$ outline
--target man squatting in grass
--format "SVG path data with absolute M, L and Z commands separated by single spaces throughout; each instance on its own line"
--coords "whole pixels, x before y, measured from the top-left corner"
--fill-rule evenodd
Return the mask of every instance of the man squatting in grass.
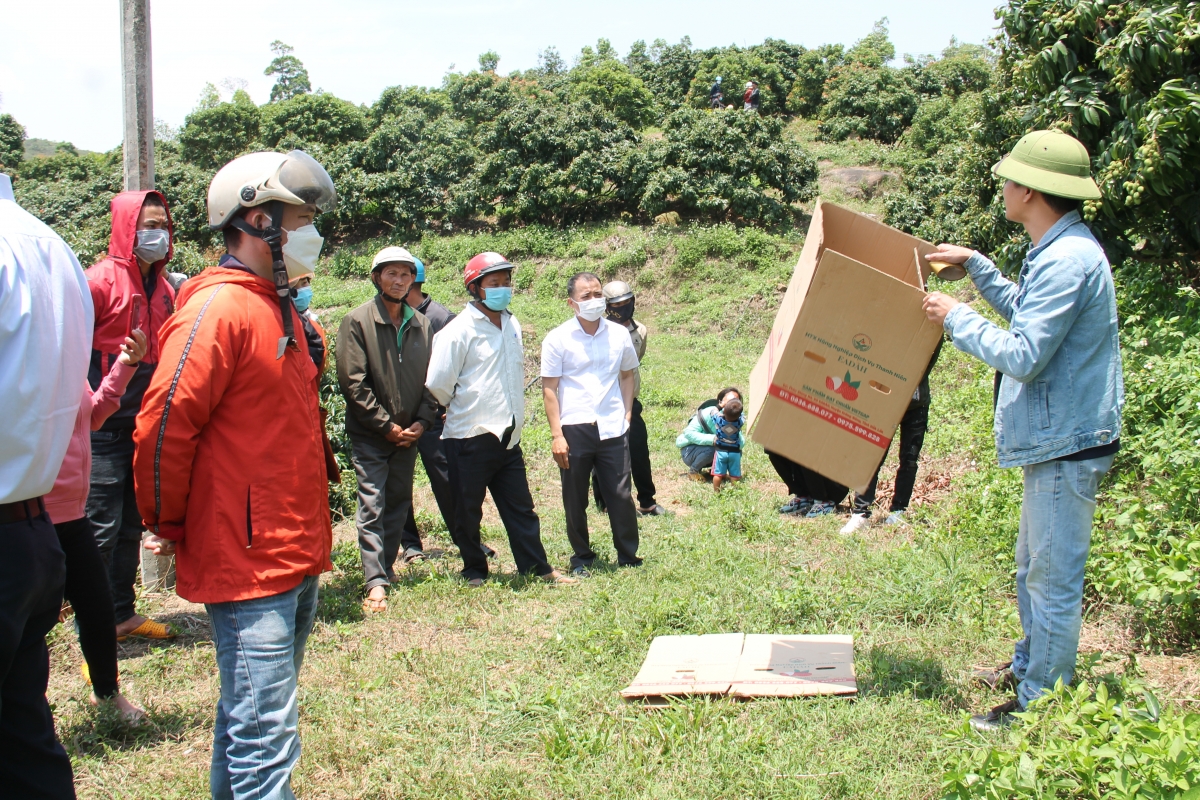
M 434 410 L 433 425 L 422 434 L 417 443 L 418 451 L 439 511 L 446 525 L 447 531 L 453 531 L 454 494 L 450 485 L 448 462 L 441 436 L 447 410 L 439 404 Z M 415 278 L 406 297 L 406 304 L 427 317 L 433 336 L 441 331 L 457 315 L 422 291 L 426 276 L 426 267 L 420 258 L 414 256 Z M 406 565 L 423 558 L 424 552 L 412 504 L 401 539 L 401 545 L 404 549 L 403 561 Z M 488 558 L 495 558 L 495 551 L 481 542 L 481 547 Z
M 967 248 L 942 243 L 928 260 L 964 265 L 982 296 L 1008 323 L 1007 330 L 988 321 L 973 309 L 942 293 L 929 293 L 924 304 L 928 319 L 943 325 L 956 347 L 995 368 L 1002 375 L 997 388 L 994 427 L 999 466 L 1023 468 L 1024 492 L 1016 550 L 1018 607 L 1024 636 L 1016 645 L 1011 663 L 977 674 L 989 687 L 1016 682 L 1016 697 L 971 721 L 976 730 L 994 730 L 1011 722 L 1011 715 L 1074 674 L 1080 629 L 1083 585 L 1098 483 L 1111 466 L 1118 449 L 1124 391 L 1113 280 L 1104 250 L 1080 216 L 1081 201 L 1102 196 L 1089 173 L 1090 159 L 1082 143 L 1059 131 L 1034 131 L 1021 139 L 1010 154 L 992 168 L 1002 181 L 1006 218 L 1023 225 L 1032 242 L 1015 283 L 1006 279 L 989 259 Z
M 346 401 L 345 427 L 352 446 L 352 460 L 358 483 L 356 526 L 367 594 L 363 607 L 365 613 L 387 610 L 386 590 L 395 579 L 393 567 L 400 550 L 405 523 L 411 513 L 414 470 L 419 448 L 414 446 L 425 431 L 433 427 L 436 402 L 425 386 L 433 335 L 428 319 L 405 302 L 416 272 L 412 255 L 402 247 L 387 247 L 374 256 L 371 275 L 377 295 L 345 316 L 336 339 L 338 384 Z
M 634 319 L 636 298 L 631 286 L 626 281 L 614 281 L 604 285 L 603 292 L 606 303 L 606 318 L 627 329 L 640 366 L 634 370 L 634 397 L 628 433 L 632 481 L 637 494 L 637 513 L 641 516 L 658 516 L 668 514 L 667 510 L 656 502 L 656 488 L 654 484 L 650 457 L 647 427 L 642 415 L 643 406 L 639 398 L 641 387 L 640 365 L 646 353 L 648 334 L 645 325 Z M 593 473 L 593 484 L 597 507 L 603 512 L 606 508 L 599 481 Z
M 176 552 L 178 595 L 206 605 L 213 631 L 220 682 L 210 774 L 211 795 L 218 800 L 250 798 L 294 798 L 289 782 L 299 756 L 297 679 L 317 607 L 319 575 L 330 568 L 331 527 L 315 368 L 287 283 L 312 274 L 323 242 L 312 219 L 336 204 L 335 187 L 324 169 L 303 151 L 244 155 L 221 168 L 208 189 L 209 226 L 224 233 L 226 252 L 218 263 L 182 285 L 178 309 L 162 330 L 162 369 L 156 370 L 137 421 L 134 462 L 138 507 L 153 533 L 145 547 L 161 555 Z
M 524 422 L 524 356 L 521 325 L 507 308 L 512 298 L 511 277 L 515 266 L 498 253 L 486 252 L 473 256 L 464 269 L 464 283 L 472 301 L 435 337 L 426 384 L 436 401 L 448 409 L 442 435 L 454 494 L 453 526 L 450 531 L 464 562 L 463 576 L 472 587 L 481 586 L 488 575 L 487 557 L 480 543 L 483 500 L 488 490 L 504 525 L 519 574 L 533 574 L 550 583 L 565 584 L 577 582 L 549 566 L 540 534 L 540 521 L 533 506 L 520 439 Z
M 574 317 L 548 333 L 542 343 L 541 366 L 544 405 L 553 438 L 551 452 L 559 467 L 568 538 L 573 549 L 572 571 L 585 576 L 597 556 L 591 548 L 587 520 L 588 491 L 593 469 L 605 501 L 619 566 L 639 566 L 642 562 L 637 553 L 639 544 L 637 516 L 631 493 L 631 467 L 627 433 L 632 410 L 636 369 L 639 362 L 626 327 L 603 318 L 606 305 L 599 277 L 583 271 L 571 277 L 567 285 L 568 303 Z
M 118 639 L 129 636 L 167 640 L 175 635 L 168 626 L 135 613 L 136 585 L 144 526 L 136 503 L 133 472 L 135 419 L 161 355 L 160 329 L 175 309 L 175 292 L 164 271 L 173 254 L 173 225 L 164 195 L 155 191 L 133 191 L 119 193 L 111 200 L 111 233 L 107 256 L 85 271 L 96 315 L 88 380 L 95 392 L 120 358 L 120 347 L 133 329 L 140 329 L 148 335 L 148 351 L 138 365 L 120 400 L 120 406 L 91 436 L 92 459 L 86 514 L 109 577 Z

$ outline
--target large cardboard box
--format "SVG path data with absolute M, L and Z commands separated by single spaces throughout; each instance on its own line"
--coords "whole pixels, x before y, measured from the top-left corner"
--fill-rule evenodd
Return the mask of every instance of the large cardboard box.
M 857 692 L 853 663 L 853 638 L 845 635 L 773 635 L 736 633 L 693 636 L 659 636 L 653 640 L 645 661 L 631 685 L 621 692 L 626 699 L 702 694 L 727 695 L 736 697 L 836 695 L 851 695 Z
M 838 205 L 818 200 L 805 243 L 763 352 L 750 377 L 750 408 L 747 420 L 754 442 L 858 491 L 864 490 L 877 469 L 942 335 L 942 327 L 928 321 L 921 309 L 930 268 L 925 258 L 935 246 Z

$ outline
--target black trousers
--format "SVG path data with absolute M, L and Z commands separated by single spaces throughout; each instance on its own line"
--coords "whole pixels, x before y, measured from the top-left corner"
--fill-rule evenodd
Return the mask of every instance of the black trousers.
M 597 556 L 591 548 L 587 519 L 588 490 L 593 468 L 600 485 L 612 529 L 613 541 L 620 565 L 637 565 L 642 562 L 637 556 L 639 541 L 637 518 L 631 494 L 631 468 L 627 435 L 601 440 L 596 424 L 562 425 L 563 434 L 569 447 L 569 468 L 560 472 L 568 538 L 574 552 L 571 562 L 573 568 L 590 566 Z
M 799 497 L 806 497 L 816 501 L 840 503 L 845 499 L 849 491 L 847 487 L 829 479 L 781 455 L 768 450 L 766 452 L 773 467 L 787 487 L 790 494 Z
M 64 555 L 49 517 L 44 514 L 29 520 L 0 525 L 0 540 L 4 548 L 4 557 L 0 559 L 0 739 L 0 797 L 25 798 L 75 798 L 72 768 L 66 752 L 56 739 L 53 719 L 46 695 L 49 672 L 48 651 L 44 636 L 56 624 L 62 601 L 66 570 Z M 115 639 L 115 633 L 110 626 L 109 635 Z
M 652 508 L 656 503 L 656 489 L 653 480 L 648 443 L 648 431 L 642 415 L 643 407 L 639 400 L 635 398 L 633 402 L 628 439 L 632 479 L 637 495 L 638 506 L 643 509 Z M 600 509 L 607 509 L 600 483 L 593 469 L 593 488 L 596 504 Z
M 135 585 L 138 575 L 143 527 L 134 492 L 133 465 L 134 446 L 131 428 L 112 431 L 95 431 L 91 433 L 92 465 L 86 511 L 109 576 L 116 620 L 119 625 L 135 615 Z
M 551 571 L 540 536 L 540 521 L 535 511 L 528 483 L 523 453 L 519 444 L 508 450 L 495 435 L 486 434 L 465 439 L 443 439 L 454 500 L 452 537 L 464 561 L 463 578 L 487 578 L 488 565 L 480 536 L 484 495 L 489 490 L 505 527 L 518 572 L 525 574 L 547 575 Z
M 890 511 L 901 511 L 906 509 L 910 503 L 916 480 L 919 459 L 928 425 L 929 406 L 925 405 L 909 407 L 900 423 L 899 438 L 898 465 Z M 853 505 L 854 512 L 870 516 L 876 493 L 879 474 L 879 467 L 866 491 L 861 495 L 855 494 Z
M 65 556 L 65 599 L 71 603 L 74 612 L 80 645 L 89 670 L 94 692 L 100 698 L 112 697 L 118 690 L 118 672 L 113 603 L 106 569 L 88 519 L 85 517 L 53 525 Z

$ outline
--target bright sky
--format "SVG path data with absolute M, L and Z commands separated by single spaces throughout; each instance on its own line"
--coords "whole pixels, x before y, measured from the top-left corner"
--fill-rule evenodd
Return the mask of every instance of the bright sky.
M 286 2 L 254 2 L 246 0 L 152 0 L 154 116 L 176 127 L 195 105 L 205 83 L 243 79 L 256 103 L 267 101 L 272 80 L 262 74 L 272 57 L 268 44 L 277 38 L 293 46 L 310 73 L 313 86 L 358 103 L 372 103 L 387 85 L 437 85 L 452 65 L 463 72 L 476 67 L 478 54 L 493 48 L 501 55 L 500 73 L 536 66 L 538 52 L 553 44 L 569 63 L 582 47 L 606 36 L 624 56 L 633 40 L 662 38 L 672 43 L 689 34 L 694 46 L 753 45 L 771 36 L 813 47 L 826 43 L 850 44 L 867 33 L 876 19 L 889 16 L 892 39 L 899 54 L 939 53 L 954 35 L 964 42 L 984 43 L 995 33 L 994 0 L 812 0 L 715 2 L 708 0 L 491 0 L 412 1 L 408 0 L 290 0 Z M 7 4 L 0 56 L 0 113 L 12 113 L 32 137 L 69 141 L 85 149 L 106 151 L 122 141 L 119 0 L 27 0 Z

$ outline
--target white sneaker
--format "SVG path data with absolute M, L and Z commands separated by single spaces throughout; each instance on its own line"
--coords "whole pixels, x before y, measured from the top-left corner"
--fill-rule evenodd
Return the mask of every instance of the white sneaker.
M 863 514 L 853 513 L 846 524 L 840 529 L 840 534 L 845 535 L 852 535 L 865 528 L 869 527 L 870 523 L 870 518 Z

